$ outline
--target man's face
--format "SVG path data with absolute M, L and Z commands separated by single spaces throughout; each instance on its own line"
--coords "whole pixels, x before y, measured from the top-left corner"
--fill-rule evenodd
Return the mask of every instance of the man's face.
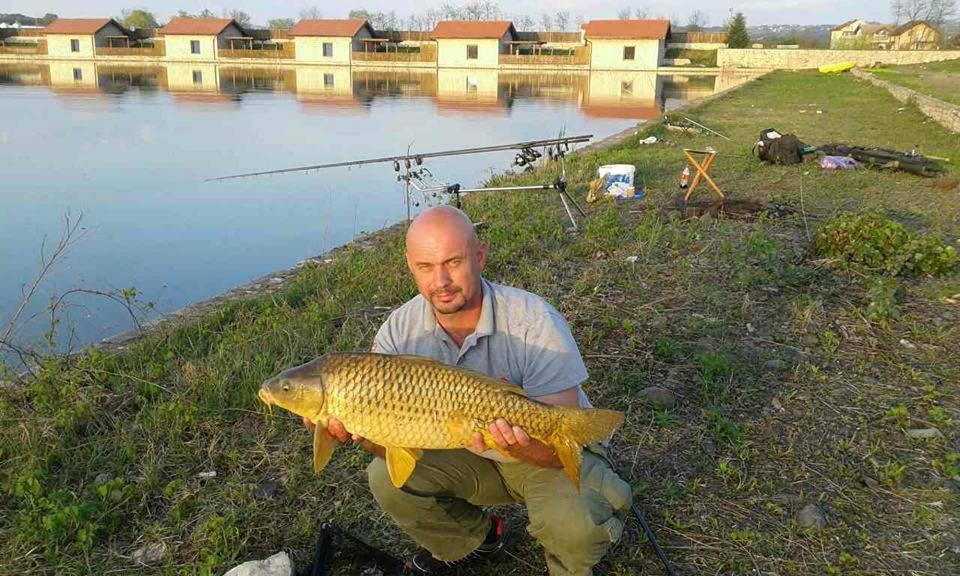
M 487 245 L 475 242 L 469 237 L 446 228 L 438 227 L 417 234 L 416 238 L 409 238 L 407 245 L 407 262 L 421 295 L 429 301 L 437 314 L 442 315 L 454 314 L 469 304 L 478 304 L 482 296 L 481 273 L 486 263 Z

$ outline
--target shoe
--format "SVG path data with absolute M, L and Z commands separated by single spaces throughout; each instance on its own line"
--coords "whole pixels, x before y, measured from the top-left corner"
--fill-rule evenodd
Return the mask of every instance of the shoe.
M 504 519 L 494 514 L 490 519 L 491 526 L 484 541 L 472 552 L 462 559 L 451 562 L 447 562 L 434 558 L 426 548 L 419 548 L 405 564 L 402 574 L 406 576 L 433 575 L 446 574 L 451 570 L 477 560 L 489 557 L 502 549 L 506 542 L 506 533 Z

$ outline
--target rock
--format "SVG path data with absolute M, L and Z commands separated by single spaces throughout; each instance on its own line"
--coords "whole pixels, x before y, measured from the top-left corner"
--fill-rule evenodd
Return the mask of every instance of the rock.
M 765 362 L 764 367 L 765 370 L 776 371 L 780 371 L 786 369 L 786 364 L 783 360 L 779 359 L 773 359 Z
M 815 504 L 808 504 L 799 511 L 796 516 L 796 523 L 802 528 L 824 528 L 827 523 L 823 512 L 819 506 Z
M 906 339 L 900 339 L 899 343 L 903 346 L 908 349 L 915 349 L 916 345 Z
M 225 573 L 224 576 L 294 576 L 294 567 L 292 561 L 286 552 L 280 552 L 264 560 L 249 561 L 233 568 Z
M 260 483 L 253 493 L 253 497 L 255 500 L 262 501 L 268 499 L 275 493 L 279 486 L 277 482 L 269 480 Z
M 161 542 L 156 543 L 150 543 L 143 546 L 134 551 L 131 557 L 137 564 L 147 565 L 156 564 L 162 560 L 166 552 L 166 545 Z
M 918 439 L 940 438 L 944 436 L 938 428 L 928 428 L 926 429 L 911 429 L 906 431 L 906 435 L 911 438 Z
M 637 394 L 638 397 L 660 409 L 672 410 L 676 405 L 676 396 L 672 391 L 660 387 L 654 386 L 645 388 Z
M 864 476 L 862 479 L 863 484 L 867 487 L 871 489 L 880 489 L 880 483 L 875 479 L 869 476 Z
M 217 472 L 215 471 L 208 471 L 206 472 L 202 472 L 197 474 L 197 478 L 202 479 L 212 479 L 217 477 Z
M 113 479 L 113 475 L 105 472 L 97 474 L 94 480 L 94 485 L 99 486 L 108 482 Z
M 801 339 L 802 344 L 807 347 L 814 347 L 819 344 L 819 340 L 816 335 L 810 334 L 809 333 L 803 335 Z
M 385 576 L 383 571 L 378 568 L 374 567 L 370 567 L 361 572 L 361 576 Z

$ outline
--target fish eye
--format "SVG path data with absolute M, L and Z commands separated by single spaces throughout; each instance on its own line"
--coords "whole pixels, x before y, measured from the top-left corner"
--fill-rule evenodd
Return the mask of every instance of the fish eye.
M 285 384 L 282 386 L 282 390 L 286 392 L 289 392 L 290 388 L 289 384 Z

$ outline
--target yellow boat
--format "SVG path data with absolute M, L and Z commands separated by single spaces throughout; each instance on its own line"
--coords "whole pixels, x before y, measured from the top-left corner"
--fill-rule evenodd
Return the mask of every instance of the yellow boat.
M 819 72 L 824 73 L 837 73 L 847 71 L 855 67 L 855 62 L 845 62 L 841 63 L 823 66 L 819 67 Z

